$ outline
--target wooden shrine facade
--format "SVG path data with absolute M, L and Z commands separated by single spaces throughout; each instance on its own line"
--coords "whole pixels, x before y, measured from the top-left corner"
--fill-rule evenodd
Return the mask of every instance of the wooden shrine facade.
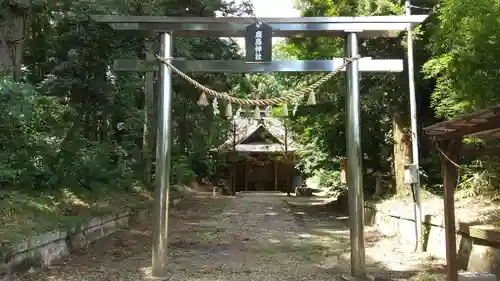
M 441 154 L 441 161 L 444 195 L 444 211 L 445 225 L 447 272 L 449 281 L 458 281 L 458 268 L 457 251 L 456 234 L 455 203 L 454 196 L 455 190 L 458 184 L 457 173 L 457 164 L 461 154 L 466 152 L 462 144 L 463 137 L 472 137 L 500 139 L 500 104 L 457 118 L 432 125 L 424 129 L 427 135 L 431 136 L 438 146 Z M 487 153 L 489 151 L 479 151 L 474 152 Z
M 284 192 L 291 191 L 293 180 L 295 174 L 294 169 L 293 155 L 289 155 L 289 162 L 285 161 L 282 156 L 264 152 L 247 154 L 248 159 L 240 160 L 233 164 L 234 172 L 234 187 L 236 192 L 245 191 L 279 191 Z
M 280 119 L 272 117 L 264 117 L 260 120 L 255 120 L 240 118 L 233 123 L 233 130 L 224 143 L 211 152 L 217 153 L 219 158 L 224 158 L 228 160 L 228 164 L 225 169 L 220 165 L 218 170 L 219 178 L 225 179 L 228 186 L 233 192 L 248 191 L 272 191 L 291 192 L 295 175 L 296 146 L 286 128 L 284 124 Z

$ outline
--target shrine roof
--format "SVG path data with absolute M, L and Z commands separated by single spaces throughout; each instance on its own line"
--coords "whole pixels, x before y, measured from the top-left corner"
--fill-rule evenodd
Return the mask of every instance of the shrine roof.
M 236 121 L 236 133 L 234 139 L 233 138 L 232 133 L 225 142 L 216 148 L 212 149 L 212 151 L 217 151 L 221 152 L 228 151 L 232 151 L 233 147 L 233 140 L 236 145 L 236 151 L 243 152 L 272 152 L 285 151 L 285 143 L 287 147 L 287 151 L 297 151 L 297 145 L 293 140 L 290 132 L 286 133 L 283 122 L 275 117 L 263 117 L 262 120 L 257 120 L 245 118 L 238 118 Z M 246 143 L 246 141 L 260 129 L 262 129 L 266 131 L 278 141 L 275 143 Z

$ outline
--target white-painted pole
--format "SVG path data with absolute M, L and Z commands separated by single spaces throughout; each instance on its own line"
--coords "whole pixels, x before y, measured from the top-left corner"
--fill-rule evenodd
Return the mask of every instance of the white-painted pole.
M 413 164 L 419 172 L 419 161 L 418 138 L 417 108 L 414 74 L 413 37 L 412 27 L 410 23 L 407 32 L 407 43 L 408 75 L 410 102 L 411 126 L 412 156 Z M 419 173 L 417 173 L 416 183 L 413 184 L 414 198 L 414 207 L 415 229 L 416 241 L 415 250 L 420 253 L 423 249 L 422 236 L 422 211 L 420 199 L 420 180 Z M 410 17 L 411 14 L 411 0 L 405 0 L 405 14 Z

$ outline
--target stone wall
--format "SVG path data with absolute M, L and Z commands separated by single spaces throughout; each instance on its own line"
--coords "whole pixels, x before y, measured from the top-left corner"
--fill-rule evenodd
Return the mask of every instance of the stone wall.
M 15 276 L 35 271 L 50 265 L 56 260 L 66 256 L 79 249 L 97 240 L 145 219 L 150 214 L 151 208 L 150 202 L 145 202 L 130 208 L 130 210 L 112 215 L 88 219 L 85 223 L 66 229 L 61 229 L 39 235 L 35 237 L 26 239 L 24 241 L 14 245 L 0 241 L 0 281 L 9 281 L 14 280 Z M 171 186 L 170 203 L 170 207 L 176 207 L 190 191 L 189 187 L 176 185 Z
M 457 239 L 458 260 L 459 268 L 470 272 L 486 272 L 495 274 L 500 279 L 500 244 L 496 241 L 488 241 L 488 237 L 479 237 L 473 233 L 476 228 L 484 228 L 483 224 L 472 226 L 465 224 L 459 224 L 458 228 Z M 375 227 L 385 236 L 398 238 L 402 246 L 411 247 L 415 247 L 415 225 L 413 216 L 406 215 L 402 215 L 400 210 L 388 208 L 383 209 L 378 206 L 365 206 L 365 221 L 366 225 Z M 446 259 L 446 245 L 444 223 L 442 216 L 433 216 L 427 215 L 424 220 L 423 228 L 424 236 L 423 242 L 425 251 L 436 257 Z
M 58 230 L 33 237 L 26 240 L 16 245 L 10 246 L 3 244 L 0 250 L 0 281 L 4 281 L 13 280 L 16 275 L 20 275 L 25 273 L 38 270 L 49 265 L 56 260 L 68 255 L 72 252 L 94 241 L 111 234 L 132 224 L 146 218 L 149 212 L 149 208 L 145 206 L 143 207 L 113 215 L 90 219 L 85 223 L 66 230 Z

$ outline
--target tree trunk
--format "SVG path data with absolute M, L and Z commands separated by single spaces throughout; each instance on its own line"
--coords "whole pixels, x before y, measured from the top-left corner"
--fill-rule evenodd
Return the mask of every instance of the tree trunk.
M 108 113 L 106 108 L 104 108 L 101 116 L 99 128 L 99 141 L 101 142 L 105 142 L 109 141 L 109 118 Z
M 181 155 L 188 157 L 189 157 L 188 149 L 189 145 L 189 141 L 188 132 L 190 128 L 188 126 L 187 116 L 188 112 L 187 105 L 186 101 L 183 100 L 181 107 L 181 111 L 180 118 L 178 126 L 179 130 L 179 146 Z
M 7 7 L 4 12 L 5 20 L 0 29 L 0 61 L 1 71 L 7 71 L 7 73 L 11 74 L 15 81 L 19 81 L 22 75 L 21 68 L 26 28 L 26 23 L 29 11 L 31 1 L 27 0 L 7 0 Z
M 154 105 L 154 84 L 155 72 L 146 72 L 145 77 L 145 88 L 144 111 L 143 145 L 143 153 L 144 181 L 147 183 L 152 183 L 152 174 L 153 152 L 153 148 L 155 144 L 154 138 L 156 136 L 154 124 L 154 120 L 155 116 L 153 111 Z M 147 52 L 146 57 L 147 60 L 154 60 L 154 56 Z M 147 48 L 152 49 L 153 45 L 152 41 L 146 43 Z
M 93 141 L 97 141 L 98 139 L 99 128 L 98 125 L 99 124 L 98 109 L 97 110 L 96 106 L 92 106 L 90 114 L 90 138 Z
M 392 113 L 393 135 L 393 165 L 395 180 L 395 192 L 398 194 L 403 194 L 407 192 L 407 188 L 404 183 L 404 165 L 407 164 L 410 150 L 410 142 L 409 138 L 404 129 L 405 128 L 404 124 L 405 124 L 402 114 L 395 110 L 394 109 Z

